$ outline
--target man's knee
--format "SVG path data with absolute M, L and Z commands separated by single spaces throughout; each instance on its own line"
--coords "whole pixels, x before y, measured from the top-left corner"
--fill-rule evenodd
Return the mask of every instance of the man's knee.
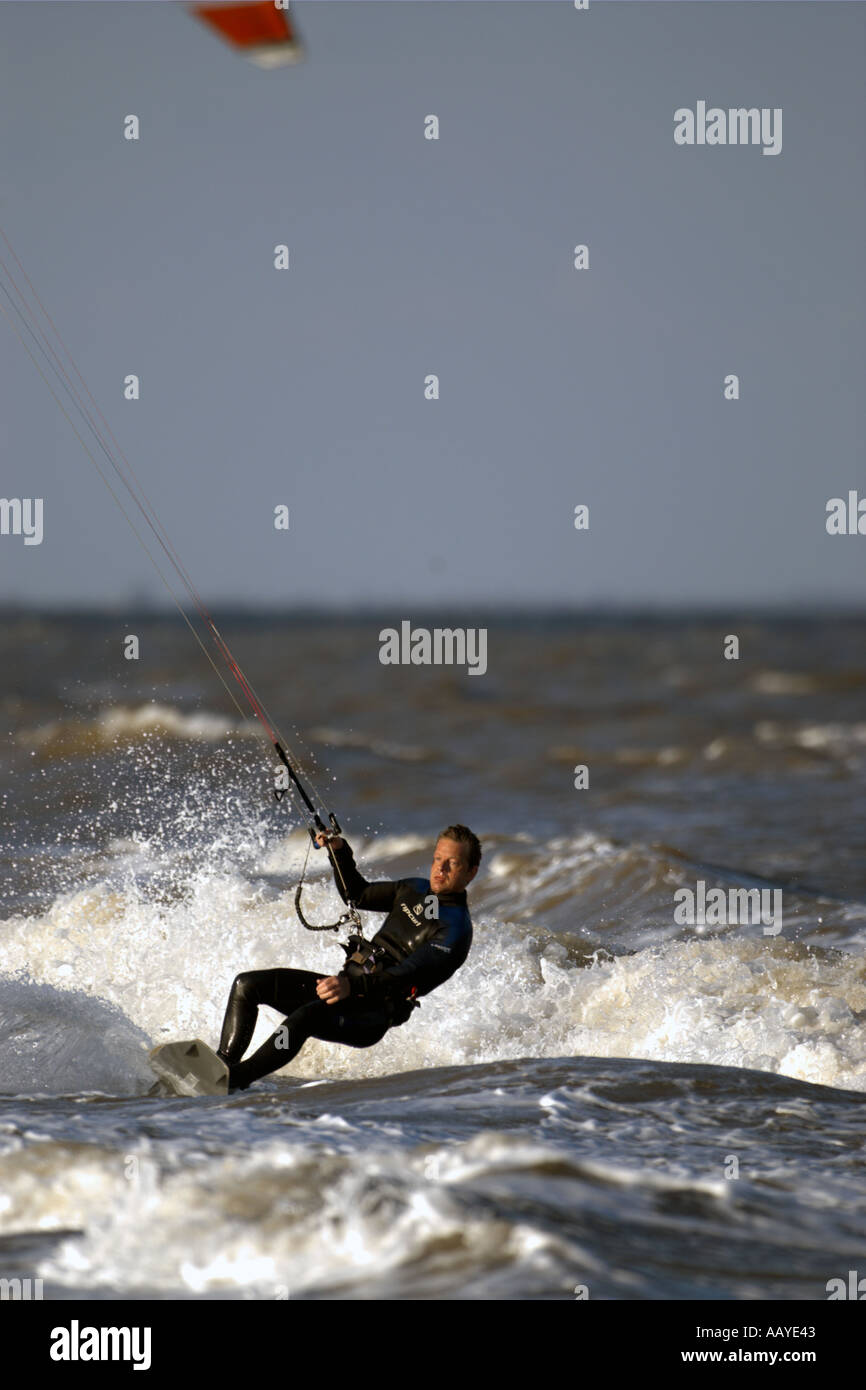
M 239 974 L 235 977 L 231 989 L 232 995 L 240 998 L 248 1002 L 255 1002 L 258 994 L 258 972 L 249 971 Z

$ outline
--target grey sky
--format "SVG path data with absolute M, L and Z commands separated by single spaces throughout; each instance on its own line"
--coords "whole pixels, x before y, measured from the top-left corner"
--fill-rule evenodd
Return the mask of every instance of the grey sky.
M 866 6 L 852 3 L 689 3 L 529 3 L 318 0 L 293 7 L 308 58 L 299 66 L 264 73 L 237 56 L 175 3 L 13 3 L 0 4 L 0 220 L 202 593 L 213 602 L 358 604 L 475 602 L 652 605 L 862 603 L 866 536 L 829 538 L 823 524 L 828 497 L 866 490 L 864 368 L 866 205 Z M 0 496 L 43 496 L 46 534 L 40 547 L 0 536 L 0 598 L 54 605 L 165 592 L 7 323 L 0 315 Z M 783 149 L 674 146 L 674 110 L 705 100 L 709 105 L 783 108 Z M 141 375 L 142 401 L 122 401 L 125 373 Z M 740 374 L 740 402 L 723 400 L 723 377 Z M 290 245 L 291 270 L 272 269 L 273 246 Z M 590 505 L 590 531 L 573 530 L 574 504 Z M 572 269 L 572 247 L 588 243 L 591 269 Z M 273 530 L 272 508 L 291 507 L 290 531 Z M 122 139 L 126 114 L 140 116 L 141 140 Z M 426 374 L 440 375 L 441 400 L 423 399 Z M 441 119 L 440 140 L 422 138 L 428 113 Z

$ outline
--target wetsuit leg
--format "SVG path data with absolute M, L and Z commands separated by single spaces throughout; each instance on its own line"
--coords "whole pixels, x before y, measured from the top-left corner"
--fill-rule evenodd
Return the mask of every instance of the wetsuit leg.
M 329 1004 L 316 997 L 315 1001 L 301 1005 L 284 1022 L 274 1035 L 270 1038 L 247 1060 L 230 1065 L 229 1089 L 245 1088 L 262 1077 L 283 1067 L 296 1056 L 305 1042 L 312 1037 L 325 1041 L 340 1042 L 350 1046 L 364 1048 L 379 1042 L 390 1026 L 390 1021 L 383 1011 L 361 1010 L 345 1001 Z
M 288 969 L 244 972 L 236 977 L 231 988 L 217 1052 L 228 1065 L 239 1062 L 250 1043 L 255 1027 L 259 1005 L 268 1005 L 287 1015 L 292 1013 L 302 1005 L 318 998 L 316 991 L 317 980 L 326 977 L 309 971 Z

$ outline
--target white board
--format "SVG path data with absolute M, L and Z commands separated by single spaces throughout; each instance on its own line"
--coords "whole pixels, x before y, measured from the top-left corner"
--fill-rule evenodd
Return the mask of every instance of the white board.
M 229 1073 L 224 1063 L 210 1047 L 199 1039 L 162 1044 L 149 1053 L 150 1064 L 155 1072 L 178 1096 L 200 1096 L 227 1095 Z

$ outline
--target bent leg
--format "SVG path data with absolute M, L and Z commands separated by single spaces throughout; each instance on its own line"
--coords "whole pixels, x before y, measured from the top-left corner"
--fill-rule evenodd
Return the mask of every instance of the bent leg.
M 217 1052 L 229 1066 L 240 1060 L 250 1043 L 255 1027 L 259 1005 L 267 1005 L 289 1015 L 303 1004 L 316 998 L 316 982 L 322 977 L 313 972 L 288 969 L 273 969 L 261 971 L 244 972 L 235 978 L 229 995 Z
M 325 1041 L 338 1042 L 355 1047 L 368 1047 L 380 1041 L 390 1026 L 388 1018 L 380 1011 L 349 1012 L 338 1004 L 330 1005 L 318 999 L 313 1002 L 303 1005 L 287 1018 L 278 1030 L 247 1060 L 230 1065 L 229 1087 L 244 1089 L 257 1080 L 283 1067 L 295 1057 L 310 1036 Z
M 390 1027 L 390 1021 L 381 1010 L 369 1010 L 348 1012 L 336 1005 L 328 1006 L 328 1013 L 316 1019 L 310 1036 L 320 1040 L 340 1043 L 357 1048 L 366 1048 L 380 1041 Z

